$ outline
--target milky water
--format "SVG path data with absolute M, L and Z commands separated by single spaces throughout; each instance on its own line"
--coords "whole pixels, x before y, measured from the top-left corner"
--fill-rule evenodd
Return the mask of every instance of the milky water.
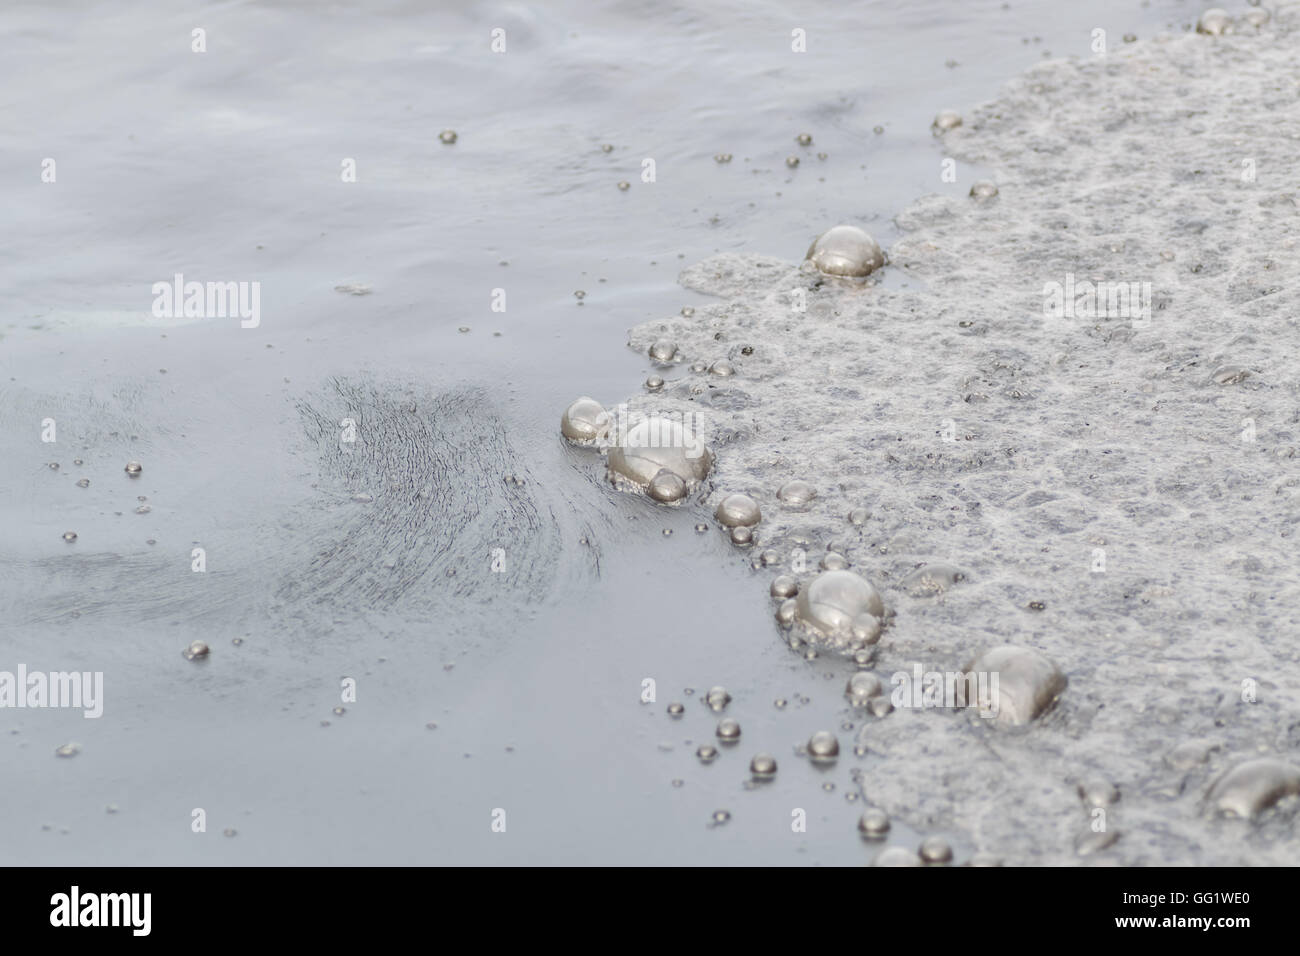
M 1061 129 L 983 130 L 974 107 L 1046 53 L 1091 58 L 1092 28 L 1105 27 L 1113 58 L 1041 79 L 1071 137 L 1106 129 L 1103 106 L 1153 100 L 1120 151 L 1144 169 L 1172 147 L 1197 152 L 1187 121 L 1237 132 L 1259 164 L 1250 216 L 1177 163 L 1158 191 L 1190 206 L 1154 229 L 1175 268 L 1202 252 L 1201 296 L 1256 323 L 1286 298 L 1282 252 L 1286 112 L 1256 109 L 1267 88 L 1259 49 L 1295 76 L 1277 46 L 1224 37 L 1227 61 L 1174 59 L 1163 77 L 1106 72 L 1127 33 L 1183 32 L 1197 13 L 1183 4 L 1097 4 L 870 4 L 790 15 L 781 4 L 488 6 L 433 11 L 415 2 L 342 6 L 9 5 L 1 21 L 7 98 L 0 150 L 10 228 L 1 240 L 0 417 L 2 669 L 103 671 L 104 716 L 67 709 L 2 710 L 7 778 L 0 846 L 6 862 L 378 862 L 863 863 L 888 843 L 915 856 L 925 835 L 1011 862 L 1078 860 L 1074 832 L 1087 824 L 1073 778 L 1100 774 L 1119 788 L 1122 837 L 1096 854 L 1124 862 L 1288 859 L 1275 814 L 1243 834 L 1194 812 L 1212 773 L 1244 756 L 1295 759 L 1286 549 L 1244 537 L 1290 499 L 1284 472 L 1239 474 L 1205 416 L 1256 414 L 1259 450 L 1282 445 L 1289 407 L 1282 323 L 1165 340 L 1164 379 L 1133 340 L 1082 330 L 1053 348 L 1093 367 L 1041 383 L 1044 327 L 999 325 L 1012 261 L 1024 275 L 1017 312 L 1040 311 L 1043 276 L 1094 268 L 1050 240 L 1103 214 L 1132 251 L 1146 193 L 1106 192 L 1110 169 L 1074 158 L 1096 210 L 1044 198 L 1059 171 L 1011 160 L 1062 146 Z M 790 649 L 767 592 L 796 539 L 808 543 L 810 575 L 829 544 L 879 589 L 893 617 L 859 665 L 884 678 L 917 655 L 944 669 L 1003 642 L 1033 644 L 1069 674 L 1058 706 L 1020 737 L 992 737 L 964 714 L 888 709 L 885 695 L 843 696 L 854 662 Z M 1104 584 L 1026 543 L 1083 521 L 1096 499 L 1061 480 L 1067 460 L 1017 463 L 1005 448 L 1077 440 L 1060 416 L 1088 410 L 1082 384 L 1109 396 L 1233 364 L 1252 376 L 1180 396 L 1166 412 L 1184 431 L 1132 433 L 1115 484 L 1149 481 L 1109 506 Z M 611 487 L 600 453 L 562 440 L 559 415 L 580 394 L 614 406 L 657 375 L 668 406 L 707 412 L 715 473 L 677 508 Z M 843 221 L 869 230 L 892 260 L 871 289 L 812 287 L 797 337 L 777 287 L 819 233 Z M 155 282 L 260 282 L 260 319 L 153 316 Z M 968 575 L 948 592 L 914 600 L 892 586 L 919 563 L 950 564 Z M 712 517 L 725 493 L 749 494 L 763 515 L 739 551 Z M 1215 798 L 1249 810 L 1259 788 L 1292 786 L 1271 764 L 1230 782 Z M 941 431 L 945 417 L 971 446 L 969 497 Z M 867 806 L 889 812 L 886 839 L 864 842 L 857 824 Z M 981 529 L 961 509 L 1007 509 L 1017 496 L 1034 504 Z M 966 193 L 986 177 L 1002 188 L 976 222 Z M 786 512 L 775 490 L 794 479 L 817 492 Z M 961 110 L 965 123 L 936 140 L 929 124 L 941 108 Z M 647 352 L 666 333 L 684 360 L 663 368 Z M 1258 704 L 1230 705 L 1245 672 L 1259 680 Z M 743 729 L 737 743 L 715 746 L 720 718 Z M 730 698 L 723 717 L 703 699 L 720 682 Z M 1182 517 L 1193 545 L 1155 532 Z M 1212 257 L 1193 240 L 1231 229 Z M 807 31 L 808 53 L 790 52 L 793 29 Z M 507 53 L 491 53 L 492 28 L 506 30 Z M 956 181 L 941 179 L 945 153 L 958 159 Z

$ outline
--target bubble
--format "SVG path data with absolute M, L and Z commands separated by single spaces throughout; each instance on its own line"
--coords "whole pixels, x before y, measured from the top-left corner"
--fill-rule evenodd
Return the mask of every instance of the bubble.
M 741 728 L 737 721 L 731 718 L 724 718 L 718 722 L 716 730 L 716 737 L 725 744 L 734 744 L 740 739 L 741 733 Z
M 232 838 L 237 835 L 237 831 L 233 828 L 226 828 L 223 830 L 223 834 L 225 837 Z
M 55 753 L 57 756 L 66 758 L 75 756 L 81 752 L 82 748 L 81 744 L 74 742 L 69 742 L 56 748 Z
M 702 374 L 708 370 L 708 366 L 702 361 L 697 361 L 691 364 L 690 369 L 693 373 Z
M 753 542 L 753 532 L 751 528 L 743 526 L 730 528 L 729 536 L 733 544 L 739 547 L 749 547 Z
M 734 375 L 734 367 L 728 362 L 724 360 L 720 360 L 713 363 L 708 370 L 711 374 L 721 377 L 729 377 Z
M 816 496 L 816 490 L 806 481 L 796 479 L 787 482 L 781 486 L 777 493 L 778 499 L 792 508 L 799 508 L 806 507 Z
M 458 140 L 458 135 L 454 130 L 446 129 L 439 133 L 439 138 L 442 143 L 448 145 L 453 144 Z
M 940 135 L 963 124 L 963 120 L 960 114 L 953 110 L 949 109 L 939 111 L 934 120 L 931 127 L 932 131 L 935 135 Z
M 996 714 L 993 718 L 999 725 L 1015 725 L 1026 724 L 1050 708 L 1067 687 L 1068 681 L 1054 663 L 1037 651 L 1027 647 L 1014 645 L 1000 645 L 985 652 L 967 665 L 966 672 L 981 672 L 998 676 Z
M 667 712 L 671 717 L 678 718 L 684 715 L 685 709 L 684 705 L 679 702 L 672 702 L 666 707 Z
M 50 470 L 55 471 L 59 470 L 60 466 L 58 462 L 49 462 L 47 466 Z
M 720 826 L 726 824 L 731 818 L 731 813 L 724 809 L 714 810 L 711 818 L 713 826 Z
M 1209 35 L 1220 35 L 1231 32 L 1231 17 L 1221 8 L 1210 8 L 1203 13 L 1197 23 L 1196 32 Z
M 1211 786 L 1207 798 L 1213 811 L 1221 814 L 1243 818 L 1252 818 L 1266 810 L 1286 796 L 1300 794 L 1300 768 L 1273 758 L 1261 758 L 1240 763 L 1219 776 Z
M 138 477 L 142 472 L 142 466 L 140 462 L 132 460 L 125 465 L 124 470 L 130 477 Z
M 602 152 L 607 153 L 612 152 L 614 148 L 613 144 L 602 144 L 600 148 Z
M 832 551 L 823 556 L 819 563 L 821 570 L 845 570 L 848 566 L 848 560 L 841 554 Z
M 859 507 L 851 510 L 848 515 L 848 521 L 855 526 L 861 526 L 869 519 L 871 514 L 868 509 Z
M 88 478 L 80 478 L 76 483 L 78 487 L 83 488 L 88 487 L 90 483 Z
M 794 168 L 798 166 L 800 161 L 797 156 L 788 156 L 785 161 L 786 165 L 790 168 Z
M 1082 781 L 1077 784 L 1077 792 L 1087 807 L 1100 808 L 1117 802 L 1119 798 L 1119 791 L 1112 783 L 1104 779 L 1097 778 Z
M 192 661 L 207 658 L 210 652 L 209 646 L 203 640 L 195 640 L 189 644 L 183 652 L 185 659 Z
M 798 593 L 798 584 L 795 578 L 790 575 L 780 575 L 771 582 L 770 591 L 772 597 L 780 599 L 790 598 Z
M 656 501 L 663 503 L 675 503 L 686 497 L 687 487 L 682 478 L 665 469 L 661 469 L 647 486 L 646 492 L 649 497 Z
M 668 340 L 660 339 L 652 343 L 648 350 L 648 355 L 652 360 L 661 364 L 669 364 L 676 360 L 678 350 L 676 344 Z
M 826 763 L 834 761 L 839 755 L 839 742 L 832 732 L 823 730 L 813 734 L 807 745 L 807 750 L 813 762 Z
M 792 598 L 782 602 L 777 609 L 776 616 L 778 623 L 783 627 L 788 628 L 793 625 L 798 613 L 797 608 L 797 600 Z
M 580 300 L 584 299 L 586 295 L 585 291 L 579 290 L 574 292 L 574 295 L 576 299 Z
M 865 706 L 869 700 L 880 695 L 884 688 L 878 677 L 868 672 L 857 672 L 848 679 L 845 690 L 845 695 L 854 706 Z
M 681 423 L 663 418 L 647 418 L 638 422 L 626 430 L 618 443 L 609 448 L 607 466 L 612 475 L 621 476 L 640 486 L 646 486 L 664 469 L 690 485 L 702 479 L 707 475 L 712 463 L 712 453 L 691 430 Z
M 858 277 L 866 276 L 884 266 L 884 255 L 876 241 L 862 229 L 849 225 L 837 225 L 826 231 L 813 242 L 805 257 L 818 271 L 828 275 Z
M 953 851 L 949 843 L 940 837 L 928 837 L 920 845 L 918 853 L 922 861 L 928 864 L 945 864 L 953 861 Z
M 719 713 L 724 710 L 732 698 L 723 686 L 714 686 L 707 693 L 705 697 L 705 703 L 714 713 Z
M 992 181 L 982 180 L 972 184 L 969 195 L 979 201 L 986 201 L 997 197 L 999 193 L 998 188 Z
M 870 808 L 863 811 L 858 822 L 858 832 L 864 839 L 881 839 L 889 832 L 891 824 L 888 816 L 882 809 Z
M 724 497 L 719 503 L 715 511 L 715 518 L 726 527 L 751 526 L 758 523 L 762 517 L 758 504 L 748 495 L 741 493 L 733 493 Z
M 881 851 L 872 862 L 872 866 L 879 867 L 918 866 L 923 865 L 919 856 L 914 852 L 904 847 L 898 846 L 892 846 Z
M 883 126 L 877 125 L 873 127 L 873 133 L 877 135 L 883 134 L 884 130 Z
M 652 375 L 646 379 L 645 384 L 646 391 L 655 392 L 661 391 L 664 386 L 664 381 L 662 377 L 656 375 Z
M 769 567 L 780 563 L 780 555 L 775 549 L 765 549 L 760 556 L 760 564 L 764 567 Z
M 900 587 L 914 597 L 932 596 L 944 592 L 956 584 L 966 579 L 966 573 L 950 565 L 937 563 L 924 565 L 905 576 L 900 583 Z
M 76 541 L 78 537 L 77 533 L 73 531 L 68 531 L 62 534 L 63 540 L 68 543 L 72 543 Z
M 775 776 L 777 769 L 777 763 L 771 755 L 764 753 L 759 753 L 752 758 L 750 765 L 750 771 L 755 779 L 769 780 Z
M 617 188 L 622 191 L 626 191 L 630 189 L 630 183 L 627 181 L 621 181 L 617 184 Z
M 720 153 L 713 156 L 716 163 L 723 164 L 731 162 L 732 158 L 732 154 L 728 153 Z
M 1251 375 L 1251 371 L 1240 366 L 1232 365 L 1225 365 L 1216 369 L 1212 375 L 1212 381 L 1219 385 L 1228 385 L 1239 384 Z
M 84 464 L 83 460 L 79 458 L 73 460 L 74 465 L 79 466 Z
M 779 710 L 785 709 L 788 704 L 787 700 L 783 698 L 779 698 L 774 701 L 774 707 Z
M 707 764 L 713 762 L 717 757 L 719 752 L 716 747 L 709 744 L 702 744 L 697 748 L 696 755 L 701 762 Z
M 878 618 L 884 614 L 883 603 L 875 588 L 864 578 L 855 572 L 847 570 L 832 570 L 822 572 L 800 591 L 796 600 L 798 617 L 803 624 L 826 635 L 851 628 L 858 617 L 865 613 Z
M 583 396 L 571 403 L 562 414 L 561 423 L 561 433 L 567 440 L 587 444 L 592 443 L 609 433 L 609 415 L 600 404 L 590 397 Z

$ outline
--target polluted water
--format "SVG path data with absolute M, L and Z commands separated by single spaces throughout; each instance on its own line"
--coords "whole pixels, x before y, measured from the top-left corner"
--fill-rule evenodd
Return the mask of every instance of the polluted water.
M 727 0 L 681 9 L 618 2 L 490 3 L 475 14 L 446 4 L 225 4 L 200 54 L 165 0 L 122 6 L 76 4 L 77 31 L 49 4 L 16 5 L 2 27 L 28 55 L 5 60 L 10 146 L 31 165 L 0 183 L 10 227 L 0 347 L 7 361 L 0 412 L 0 633 L 9 659 L 105 673 L 104 717 L 8 709 L 0 753 L 9 772 L 0 839 L 7 862 L 28 864 L 273 865 L 814 865 L 1117 864 L 1286 863 L 1296 859 L 1296 625 L 1294 305 L 1294 10 L 1124 1 L 893 5 L 815 5 L 804 58 L 788 49 L 785 8 Z M 1002 665 L 997 719 L 905 693 L 901 678 Z M 260 314 L 155 308 L 152 286 L 174 280 L 260 292 Z M 1075 843 L 1107 785 L 1121 838 Z M 197 804 L 208 806 L 210 839 L 175 837 Z M 808 832 L 790 832 L 790 807 L 809 809 Z M 502 29 L 505 52 L 489 50 L 487 24 Z

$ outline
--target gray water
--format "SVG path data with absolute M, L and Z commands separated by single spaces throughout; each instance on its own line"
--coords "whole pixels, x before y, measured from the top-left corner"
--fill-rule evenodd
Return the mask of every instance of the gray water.
M 1030 414 L 999 398 L 976 426 L 992 455 L 1060 433 L 1080 387 L 1038 379 L 1043 354 L 1095 356 L 1126 341 L 1031 342 L 994 322 L 1011 268 L 1026 272 L 1014 309 L 1039 309 L 1037 289 L 1075 259 L 1018 224 L 1081 213 L 1045 204 L 1053 170 L 1016 159 L 1053 143 L 1051 126 L 978 135 L 974 109 L 1025 69 L 1059 57 L 1093 60 L 1091 30 L 1104 27 L 1114 59 L 1125 35 L 1182 34 L 1199 12 L 1183 3 L 930 3 L 826 5 L 794 16 L 780 4 L 568 4 L 438 9 L 415 3 L 347 5 L 12 5 L 4 13 L 3 185 L 0 494 L 1 669 L 103 671 L 105 712 L 6 709 L 0 855 L 8 863 L 865 863 L 875 854 L 854 829 L 865 804 L 889 810 L 893 845 L 943 835 L 963 862 L 978 850 L 1012 863 L 1077 861 L 1073 840 L 1087 821 L 1073 777 L 1102 774 L 1121 787 L 1120 839 L 1098 856 L 1124 863 L 1294 861 L 1286 805 L 1263 824 L 1205 822 L 1194 807 L 1212 771 L 1250 751 L 1295 756 L 1294 594 L 1286 543 L 1249 544 L 1256 521 L 1288 522 L 1288 458 L 1253 476 L 1256 503 L 1203 505 L 1180 487 L 1193 442 L 1213 460 L 1226 444 L 1178 432 L 1144 475 L 1154 499 L 1124 514 L 1128 569 L 1195 559 L 1189 575 L 1115 573 L 1097 602 L 1068 580 L 1040 588 L 1029 542 L 1086 524 L 1086 488 L 977 530 L 933 517 L 974 497 L 988 510 L 1061 483 L 1062 459 L 1035 455 L 1029 476 L 990 474 L 964 498 L 950 491 L 960 465 L 920 466 L 965 374 L 1040 392 Z M 766 506 L 760 534 L 776 542 L 800 530 L 824 548 L 848 491 L 875 494 L 873 521 L 848 556 L 882 587 L 918 560 L 948 560 L 971 571 L 970 587 L 928 604 L 898 596 L 875 670 L 883 679 L 915 657 L 957 667 L 978 635 L 1041 647 L 1065 667 L 1072 685 L 1045 727 L 981 742 L 997 763 L 965 762 L 964 714 L 898 711 L 879 721 L 850 711 L 841 694 L 852 664 L 792 652 L 773 620 L 768 581 L 708 520 L 712 495 L 732 480 L 774 493 L 769 437 L 720 444 L 715 484 L 687 506 L 670 510 L 608 487 L 597 459 L 558 438 L 559 412 L 580 393 L 620 402 L 651 372 L 643 335 L 689 304 L 701 320 L 674 330 L 683 348 L 704 357 L 704 318 L 719 291 L 725 316 L 748 311 L 759 358 L 738 375 L 755 427 L 790 429 L 827 511 L 795 527 Z M 911 307 L 941 307 L 942 330 L 833 323 L 801 355 L 755 263 L 793 271 L 812 237 L 841 220 L 866 226 L 891 253 L 872 323 Z M 1294 86 L 1294 65 L 1274 42 L 1262 76 L 1248 47 L 1234 61 L 1174 59 L 1185 94 L 1148 83 L 1154 111 L 1208 110 L 1207 128 L 1240 114 L 1265 194 L 1286 196 L 1287 146 L 1255 108 L 1268 75 Z M 1276 450 L 1294 404 L 1276 315 L 1247 342 L 1206 334 L 1106 372 L 1135 391 L 1158 364 L 1206 362 L 1193 347 L 1261 370 L 1248 391 Z M 152 317 L 153 285 L 178 273 L 194 281 L 261 282 L 261 322 Z M 1139 83 L 1093 65 L 1050 74 L 1055 116 L 1122 104 Z M 894 391 L 872 441 L 908 436 L 900 465 L 823 454 L 870 405 L 866 385 Z M 742 740 L 706 767 L 693 754 L 719 720 L 700 700 L 712 684 L 726 685 Z M 1234 224 L 1223 258 L 1254 234 L 1209 197 L 1201 209 L 1156 221 L 1180 256 L 1197 223 Z M 1166 630 L 1167 606 L 1191 606 L 1233 563 L 1257 580 Z M 1162 769 L 1162 746 L 1217 734 L 1213 760 L 1185 777 Z M 967 208 L 972 180 L 1000 180 L 995 232 Z M 796 752 L 819 729 L 838 734 L 840 759 L 818 768 Z M 1234 305 L 1251 302 L 1261 266 L 1232 254 Z M 950 148 L 930 135 L 930 118 L 948 106 L 969 116 Z M 780 764 L 775 781 L 747 790 L 749 758 L 765 750 Z M 1262 687 L 1255 710 L 1226 704 L 1245 672 Z M 1205 529 L 1201 546 L 1160 530 L 1175 516 Z M 716 254 L 736 254 L 732 287 L 707 279 Z M 827 396 L 822 362 L 861 394 Z M 791 369 L 786 403 L 760 363 Z M 970 351 L 956 312 L 989 333 Z M 1246 398 L 1222 410 L 1222 428 L 1255 408 Z M 356 700 L 339 715 L 341 679 L 356 680 Z M 848 343 L 869 366 L 834 367 Z M 905 245 L 919 233 L 939 248 L 930 258 Z M 957 182 L 941 180 L 941 158 L 957 156 Z M 181 656 L 196 638 L 212 647 L 202 661 Z M 808 53 L 789 51 L 794 28 L 807 30 Z M 1239 110 L 1212 101 L 1243 84 Z M 191 52 L 193 28 L 206 29 L 206 53 Z M 506 30 L 506 53 L 490 51 L 494 27 Z M 641 182 L 642 159 L 655 159 L 656 182 Z M 1124 193 L 1088 217 L 1125 209 Z M 1210 427 L 1187 411 L 1182 429 Z

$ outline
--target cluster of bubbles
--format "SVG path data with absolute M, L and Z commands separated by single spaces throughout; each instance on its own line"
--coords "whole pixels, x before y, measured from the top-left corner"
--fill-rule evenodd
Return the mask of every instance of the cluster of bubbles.
M 711 451 L 688 424 L 667 417 L 645 416 L 616 429 L 614 417 L 592 398 L 584 396 L 571 403 L 562 414 L 560 430 L 563 437 L 574 445 L 601 449 L 605 453 L 608 476 L 619 488 L 639 490 L 659 503 L 675 504 L 683 500 L 709 473 L 713 460 Z

